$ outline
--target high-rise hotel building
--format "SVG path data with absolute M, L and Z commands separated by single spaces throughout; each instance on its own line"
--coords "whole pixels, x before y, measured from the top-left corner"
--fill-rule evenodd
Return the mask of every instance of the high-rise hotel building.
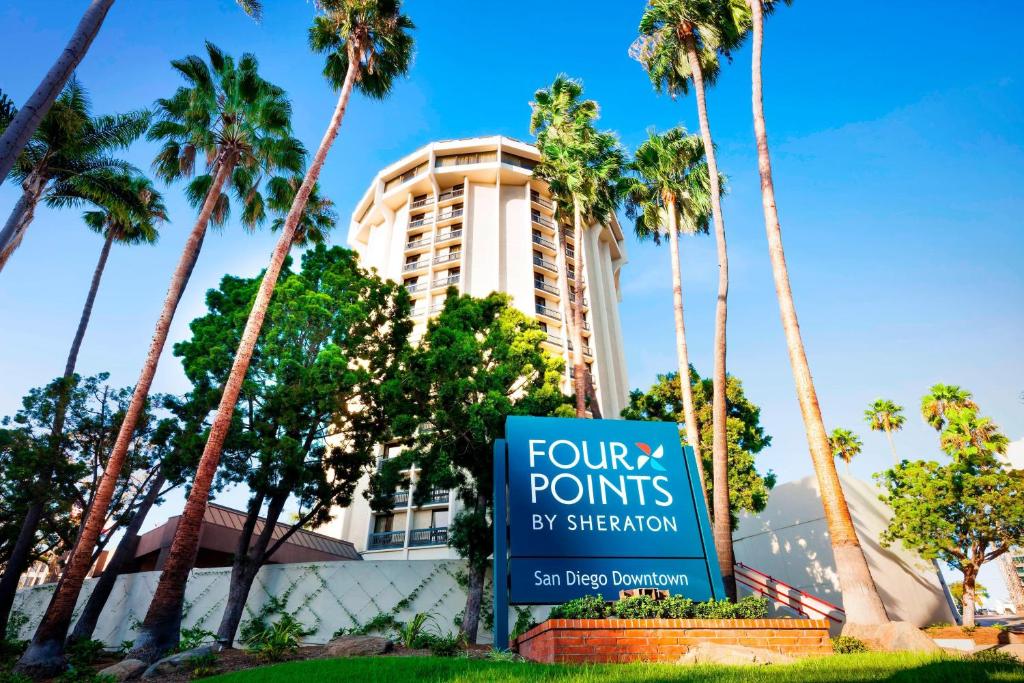
M 565 322 L 571 310 L 560 295 L 556 254 L 558 226 L 546 184 L 531 177 L 539 156 L 534 145 L 500 136 L 432 142 L 377 173 L 353 212 L 348 240 L 364 267 L 375 269 L 381 277 L 404 283 L 413 300 L 414 340 L 424 333 L 428 319 L 442 310 L 448 286 L 481 298 L 495 291 L 508 293 L 514 306 L 534 317 L 548 333 L 546 349 L 566 360 L 566 390 L 570 390 L 571 342 Z M 618 310 L 620 270 L 626 259 L 622 229 L 613 217 L 608 225 L 592 225 L 584 235 L 584 354 L 593 376 L 596 396 L 604 418 L 617 418 L 627 399 L 628 385 Z M 362 481 L 350 508 L 340 511 L 324 532 L 349 540 L 370 558 L 432 558 L 455 556 L 447 545 L 447 528 L 459 502 L 447 491 L 431 491 L 427 503 L 415 508 L 409 490 L 395 493 L 393 511 L 376 515 L 362 494 L 367 482 Z M 570 280 L 577 263 L 571 228 L 564 226 L 561 238 Z M 382 445 L 382 459 L 397 451 L 398 447 Z

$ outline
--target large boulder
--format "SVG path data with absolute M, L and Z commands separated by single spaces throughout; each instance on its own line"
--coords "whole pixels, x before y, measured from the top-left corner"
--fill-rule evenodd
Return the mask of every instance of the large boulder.
M 152 679 L 189 670 L 189 664 L 193 659 L 220 652 L 222 648 L 219 643 L 212 643 L 166 657 L 149 666 L 142 675 L 142 679 Z
M 752 665 L 783 664 L 795 661 L 792 656 L 761 648 L 756 648 L 737 645 L 699 643 L 691 648 L 677 660 L 677 664 L 712 664 L 735 665 Z
M 377 636 L 356 635 L 336 637 L 325 646 L 324 656 L 333 658 L 363 656 L 373 656 L 387 653 L 393 649 L 393 643 L 389 639 Z
M 871 650 L 891 651 L 941 652 L 941 647 L 916 626 L 908 622 L 895 621 L 883 624 L 863 624 L 845 623 L 842 630 L 843 635 L 857 638 L 865 643 Z
M 98 677 L 111 677 L 119 683 L 124 681 L 133 680 L 142 675 L 148 667 L 147 663 L 141 660 L 135 659 L 126 659 L 98 672 Z

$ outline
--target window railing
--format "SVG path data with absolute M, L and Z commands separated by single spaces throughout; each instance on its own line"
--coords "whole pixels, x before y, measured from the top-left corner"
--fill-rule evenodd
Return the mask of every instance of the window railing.
M 443 233 L 439 233 L 437 237 L 437 243 L 442 243 L 453 240 L 458 239 L 462 237 L 462 229 L 460 228 Z
M 422 247 L 431 244 L 432 238 L 429 236 L 412 241 L 406 243 L 406 249 L 413 249 Z
M 423 503 L 425 505 L 448 503 L 450 499 L 450 491 L 446 489 L 431 489 Z
M 430 261 L 427 259 L 421 259 L 416 261 L 408 263 L 403 266 L 403 272 L 408 272 L 420 269 L 426 267 Z
M 460 280 L 460 275 L 455 275 L 442 278 L 438 279 L 433 282 L 432 287 L 435 288 L 445 287 L 453 285 L 458 284 Z
M 544 281 L 534 279 L 534 285 L 536 289 L 558 296 L 559 294 L 558 288 Z
M 371 532 L 369 536 L 368 549 L 372 550 L 376 549 L 397 548 L 403 547 L 405 542 L 405 530 L 398 530 L 400 531 Z
M 567 246 L 565 249 L 565 254 L 568 259 L 574 260 L 575 256 L 575 252 L 574 249 Z
M 540 245 L 552 250 L 555 250 L 555 244 L 552 242 L 537 234 L 533 234 L 532 239 L 533 243 Z
M 554 222 L 550 219 L 544 216 L 538 212 L 531 212 L 531 220 L 534 222 L 549 228 L 554 229 Z
M 534 265 L 541 267 L 552 272 L 557 273 L 557 269 L 556 265 L 552 262 L 542 258 L 543 257 L 535 256 L 533 258 Z
M 460 217 L 463 215 L 463 208 L 459 207 L 461 208 L 453 209 L 452 211 L 440 213 L 437 217 L 437 221 L 442 221 Z
M 562 340 L 558 337 L 552 334 L 548 334 L 546 340 L 549 343 L 558 346 L 562 346 Z
M 583 353 L 586 355 L 591 356 L 593 355 L 591 347 L 590 348 L 585 342 L 582 346 Z M 573 352 L 574 348 L 573 344 L 570 340 L 568 343 L 568 350 Z
M 560 320 L 562 319 L 558 311 L 539 304 L 536 304 L 536 313 L 542 315 L 546 316 L 553 319 Z
M 431 203 L 431 197 L 427 197 L 425 198 L 413 201 L 410 205 L 411 209 L 419 208 L 427 205 Z
M 461 251 L 455 251 L 435 257 L 433 261 L 434 265 L 441 264 L 459 260 L 461 255 Z
M 576 297 L 575 293 L 570 289 L 569 295 L 569 299 L 571 303 L 576 303 Z M 582 301 L 584 307 L 588 307 L 589 305 L 588 299 L 583 296 Z
M 407 292 L 411 294 L 423 291 L 426 289 L 426 283 L 410 283 L 405 285 Z
M 432 306 L 429 310 L 431 315 L 435 315 L 440 313 L 444 310 L 445 304 L 441 302 L 440 304 L 436 304 Z
M 531 201 L 549 209 L 553 209 L 553 203 L 549 200 L 542 197 L 539 193 L 535 191 L 531 191 Z
M 432 216 L 428 216 L 414 220 L 409 223 L 409 228 L 414 228 L 433 223 L 435 218 Z
M 441 193 L 438 198 L 438 201 L 441 202 L 460 197 L 464 196 L 464 188 L 460 188 L 456 189 L 452 189 L 448 191 Z
M 409 499 L 409 490 L 400 490 L 394 492 L 392 495 L 392 507 L 395 508 L 403 507 L 407 506 Z
M 448 527 L 429 527 L 431 528 L 415 529 L 411 530 L 409 542 L 410 547 L 417 546 L 442 545 L 447 544 L 448 540 Z

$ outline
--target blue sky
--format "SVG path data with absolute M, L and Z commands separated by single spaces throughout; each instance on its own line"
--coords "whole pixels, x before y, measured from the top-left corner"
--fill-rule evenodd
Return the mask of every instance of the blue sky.
M 891 462 L 883 435 L 868 432 L 861 413 L 870 400 L 883 395 L 907 406 L 909 420 L 895 442 L 903 457 L 938 457 L 935 433 L 921 421 L 915 406 L 930 385 L 939 381 L 965 385 L 1012 440 L 1024 438 L 1024 276 L 1024 81 L 1024 59 L 1015 30 L 1024 18 L 1024 5 L 939 2 L 849 4 L 798 2 L 769 19 L 765 52 L 766 106 L 780 213 L 800 319 L 827 426 L 852 428 L 867 447 L 852 472 L 864 478 Z M 657 95 L 628 51 L 644 3 L 640 0 L 489 3 L 408 1 L 405 9 L 417 24 L 417 55 L 410 75 L 383 104 L 355 97 L 321 180 L 344 219 L 333 239 L 343 244 L 351 208 L 378 169 L 431 140 L 498 133 L 528 140 L 528 101 L 560 71 L 580 78 L 602 108 L 602 124 L 635 148 L 650 127 L 697 126 L 694 102 Z M 335 100 L 320 74 L 322 62 L 305 47 L 312 3 L 270 1 L 262 25 L 251 22 L 230 0 L 118 1 L 78 73 L 99 113 L 144 107 L 178 87 L 169 60 L 200 51 L 208 38 L 230 53 L 254 52 L 266 77 L 285 88 L 293 99 L 295 131 L 311 148 L 318 142 Z M 730 252 L 729 371 L 741 377 L 774 443 L 758 460 L 785 481 L 811 474 L 766 253 L 750 111 L 749 48 L 728 64 L 708 99 L 712 128 L 730 190 L 724 205 Z M 16 411 L 21 395 L 60 373 L 100 245 L 75 212 L 41 209 L 23 245 L 0 275 L 0 415 Z M 165 188 L 171 218 L 157 247 L 114 248 L 79 362 L 80 372 L 110 371 L 119 385 L 135 381 L 168 280 L 194 216 L 178 186 Z M 644 387 L 675 366 L 667 249 L 630 240 L 622 280 L 621 312 L 631 384 Z M 62 47 L 86 2 L 13 0 L 0 7 L 0 88 L 22 103 Z M 203 311 L 203 293 L 225 273 L 254 275 L 268 257 L 274 239 L 266 230 L 248 235 L 236 224 L 209 236 L 172 330 L 172 341 L 185 338 L 188 321 Z M 712 238 L 684 239 L 684 282 L 691 359 L 700 372 L 709 374 L 716 272 Z M 182 392 L 187 384 L 169 345 L 153 390 Z M 127 157 L 147 169 L 155 149 L 143 141 Z M 0 210 L 13 206 L 17 189 L 0 185 Z

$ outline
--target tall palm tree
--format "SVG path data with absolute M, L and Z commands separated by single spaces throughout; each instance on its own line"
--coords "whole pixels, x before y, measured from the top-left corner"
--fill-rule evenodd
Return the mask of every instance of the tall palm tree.
M 903 414 L 903 407 L 890 400 L 880 398 L 871 403 L 864 414 L 867 422 L 871 430 L 884 432 L 888 441 L 895 464 L 899 462 L 892 436 L 892 432 L 901 430 L 907 420 Z
M 133 656 L 154 659 L 178 643 L 185 583 L 196 552 L 200 527 L 228 428 L 275 285 L 329 151 L 337 137 L 352 91 L 356 88 L 372 98 L 382 99 L 388 95 L 396 79 L 408 72 L 412 57 L 413 39 L 409 32 L 414 25 L 402 12 L 399 0 L 320 0 L 321 15 L 317 16 L 310 31 L 310 43 L 314 50 L 326 54 L 325 75 L 332 86 L 339 90 L 339 97 L 326 131 L 294 199 L 258 291 L 238 348 L 190 493 L 176 530 L 165 566 L 133 650 Z
M 674 95 L 688 93 L 692 86 L 697 105 L 698 118 L 709 170 L 711 210 L 715 236 L 719 271 L 715 323 L 713 366 L 713 401 L 712 450 L 715 542 L 727 594 L 735 599 L 736 594 L 729 500 L 726 387 L 727 305 L 729 278 L 725 227 L 721 204 L 720 178 L 706 104 L 706 86 L 713 84 L 719 71 L 718 54 L 727 54 L 740 43 L 743 34 L 733 28 L 727 0 L 650 0 L 639 24 L 640 36 L 631 49 L 632 55 L 642 63 L 656 89 Z
M 946 414 L 947 423 L 940 437 L 940 447 L 954 458 L 963 455 L 978 455 L 1005 454 L 1010 441 L 990 418 L 978 416 L 976 409 L 963 407 L 949 409 Z
M 926 422 L 938 431 L 942 432 L 947 422 L 947 414 L 953 410 L 964 409 L 977 411 L 978 407 L 970 392 L 956 385 L 948 385 L 940 383 L 932 386 L 929 391 L 921 400 L 921 409 L 922 415 Z
M 41 200 L 53 197 L 74 198 L 63 205 L 92 200 L 102 201 L 104 196 L 116 189 L 111 183 L 119 177 L 117 173 L 128 173 L 137 171 L 129 163 L 111 155 L 114 151 L 124 150 L 142 136 L 149 124 L 151 114 L 144 110 L 118 115 L 94 116 L 91 111 L 91 103 L 87 92 L 77 79 L 72 78 L 17 159 L 11 175 L 22 187 L 22 193 L 0 233 L 0 270 L 5 265 L 13 252 L 21 243 L 34 217 L 36 207 Z
M 293 244 L 300 246 L 323 243 L 326 239 L 327 235 L 335 226 L 338 218 L 333 201 L 321 195 L 321 187 L 317 182 L 310 193 L 306 208 L 295 231 Z M 288 213 L 303 179 L 300 174 L 286 178 L 281 176 L 271 179 L 267 187 L 267 206 L 279 214 L 271 221 L 271 230 L 277 232 L 284 228 Z
M 265 204 L 259 190 L 262 174 L 279 170 L 297 172 L 303 167 L 304 149 L 291 135 L 290 118 L 291 108 L 283 90 L 259 77 L 256 58 L 246 54 L 237 62 L 207 42 L 208 64 L 195 55 L 171 63 L 187 82 L 170 98 L 158 100 L 155 121 L 147 136 L 164 143 L 154 162 L 157 175 L 167 181 L 193 176 L 197 154 L 205 157 L 209 172 L 192 180 L 186 192 L 201 207 L 171 280 L 145 362 L 76 546 L 31 645 L 18 663 L 21 671 L 48 672 L 63 666 L 62 649 L 80 589 L 92 560 L 92 550 L 96 544 L 133 436 L 140 419 L 178 305 L 199 254 L 209 222 L 222 223 L 229 215 L 230 201 L 225 191 L 230 189 L 243 204 L 242 222 L 252 228 L 265 217 Z
M 572 216 L 574 249 L 573 295 L 567 297 L 572 322 L 569 326 L 573 356 L 573 373 L 577 417 L 585 417 L 587 409 L 587 396 L 592 393 L 592 382 L 584 358 L 582 330 L 584 326 L 583 308 L 586 264 L 584 232 L 589 226 L 605 224 L 611 218 L 621 201 L 625 155 L 614 134 L 597 131 L 592 122 L 598 117 L 598 105 L 592 100 L 580 100 L 582 84 L 560 74 L 549 89 L 538 90 L 532 103 L 531 130 L 536 134 L 541 160 L 534 170 L 534 176 L 547 182 L 556 204 L 556 217 Z M 566 268 L 560 229 L 556 231 L 560 282 L 569 278 L 562 278 L 562 268 Z M 599 415 L 596 397 L 592 397 L 592 414 Z
M 15 165 L 19 156 L 52 106 L 88 50 L 99 31 L 115 0 L 91 0 L 73 34 L 56 61 L 26 103 L 0 135 L 0 182 L 4 181 Z M 238 4 L 252 17 L 259 20 L 262 10 L 261 0 L 237 0 Z
M 761 69 L 763 40 L 763 7 L 760 0 L 748 0 L 753 34 L 752 59 L 752 107 L 766 232 L 773 277 L 797 395 L 831 541 L 848 623 L 867 624 L 886 623 L 888 618 L 867 563 L 840 483 L 803 343 L 786 262 L 775 198 L 763 103 L 762 73 Z M 732 27 L 743 27 L 742 16 L 732 20 Z M 737 9 L 738 3 L 731 3 L 730 8 Z
M 834 457 L 840 458 L 845 462 L 846 466 L 847 474 L 849 474 L 849 467 L 852 459 L 861 453 L 863 444 L 858 436 L 850 430 L 840 428 L 836 428 L 832 432 L 829 438 Z
M 79 353 L 91 315 L 98 289 L 112 246 L 115 242 L 124 244 L 153 243 L 157 236 L 157 224 L 166 219 L 166 209 L 160 195 L 144 176 L 119 175 L 108 180 L 108 186 L 117 188 L 120 192 L 112 193 L 102 207 L 85 213 L 84 220 L 88 227 L 104 236 L 104 241 L 66 362 L 63 377 L 64 387 L 57 400 L 50 438 L 51 448 L 55 458 L 62 452 L 63 430 L 70 392 Z M 30 505 L 23 520 L 12 554 L 7 560 L 0 582 L 0 630 L 6 627 L 20 575 L 26 566 L 46 505 L 46 500 L 37 500 Z M 52 472 L 38 472 L 39 482 L 49 482 Z
M 708 506 L 704 468 L 694 404 L 685 328 L 679 248 L 679 233 L 693 234 L 709 232 L 710 204 L 708 168 L 705 160 L 703 143 L 699 136 L 689 135 L 683 127 L 676 127 L 660 135 L 652 130 L 636 151 L 630 167 L 634 174 L 627 182 L 626 192 L 627 214 L 635 220 L 635 232 L 639 240 L 653 239 L 658 244 L 667 232 L 670 250 L 678 368 L 687 439 L 694 451 L 701 483 Z

